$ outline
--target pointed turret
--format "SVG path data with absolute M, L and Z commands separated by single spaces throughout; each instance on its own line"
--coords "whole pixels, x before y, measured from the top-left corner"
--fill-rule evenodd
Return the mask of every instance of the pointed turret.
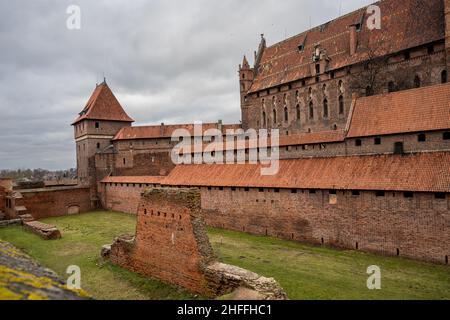
M 102 84 L 96 85 L 95 89 L 84 108 L 73 123 L 75 140 L 76 141 L 78 181 L 80 185 L 95 187 L 95 163 L 94 158 L 96 154 L 101 152 L 111 146 L 111 142 L 113 138 L 122 128 L 131 126 L 133 119 L 128 116 L 104 80 Z
M 266 40 L 263 33 L 262 35 L 261 33 L 261 41 L 259 45 L 257 53 L 255 51 L 255 61 L 254 68 L 256 74 L 258 71 L 260 62 L 263 54 L 266 48 Z
M 245 55 L 244 54 L 242 65 L 240 66 L 240 70 L 249 70 L 250 68 L 250 66 L 247 59 Z
M 95 89 L 83 110 L 79 113 L 79 117 L 76 119 L 72 125 L 74 125 L 83 120 L 102 120 L 126 122 L 134 122 L 134 120 L 128 116 L 110 89 L 105 80 L 102 84 L 97 85 Z

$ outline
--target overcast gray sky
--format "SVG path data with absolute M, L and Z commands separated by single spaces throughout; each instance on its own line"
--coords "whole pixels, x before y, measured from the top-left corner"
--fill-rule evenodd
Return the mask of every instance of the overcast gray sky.
M 244 53 L 253 62 L 253 52 L 258 46 L 261 32 L 265 34 L 269 45 L 301 32 L 338 16 L 374 2 L 370 0 L 168 0 L 87 0 L 83 1 L 47 0 L 0 0 L 0 168 L 32 168 L 63 169 L 75 166 L 75 148 L 71 123 L 85 104 L 97 82 L 101 82 L 104 73 L 109 85 L 129 115 L 137 121 L 136 125 L 222 120 L 227 123 L 236 123 L 240 121 L 237 69 Z M 81 7 L 81 30 L 67 30 L 67 7 L 73 4 Z

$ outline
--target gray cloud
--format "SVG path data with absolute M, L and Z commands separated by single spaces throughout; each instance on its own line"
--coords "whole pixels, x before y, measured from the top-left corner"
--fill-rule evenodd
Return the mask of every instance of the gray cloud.
M 258 46 L 260 32 L 265 34 L 270 45 L 307 29 L 325 22 L 338 16 L 341 1 L 343 14 L 370 3 L 366 0 L 244 0 L 147 0 L 120 1 L 116 0 L 79 1 L 51 0 L 27 1 L 0 1 L 0 168 L 34 168 L 61 169 L 75 166 L 75 149 L 70 124 L 87 100 L 97 82 L 101 81 L 104 73 L 110 86 L 128 113 L 140 124 L 176 123 L 223 120 L 230 124 L 240 120 L 237 68 L 244 54 L 252 60 L 253 52 Z M 81 7 L 82 21 L 81 30 L 71 31 L 66 28 L 66 8 L 73 3 Z

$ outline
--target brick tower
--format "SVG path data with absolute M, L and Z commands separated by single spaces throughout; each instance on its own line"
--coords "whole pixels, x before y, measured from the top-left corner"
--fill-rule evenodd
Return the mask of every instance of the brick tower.
M 104 80 L 102 84 L 97 85 L 88 102 L 73 124 L 76 144 L 78 185 L 95 188 L 96 183 L 95 172 L 95 154 L 110 146 L 113 138 L 120 129 L 131 125 L 134 120 L 129 117 L 124 110 Z

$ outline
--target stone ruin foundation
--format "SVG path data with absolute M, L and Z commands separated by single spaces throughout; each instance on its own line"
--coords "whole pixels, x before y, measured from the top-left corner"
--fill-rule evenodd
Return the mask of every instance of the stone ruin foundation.
M 244 269 L 218 262 L 215 257 L 206 232 L 202 215 L 200 193 L 199 189 L 167 188 L 152 188 L 143 194 L 138 210 L 136 234 L 118 237 L 113 244 L 104 246 L 101 253 L 102 257 L 119 266 L 146 276 L 158 279 L 164 282 L 183 287 L 191 291 L 210 298 L 231 294 L 238 299 L 273 300 L 282 300 L 287 299 L 285 292 L 274 279 L 264 277 Z

